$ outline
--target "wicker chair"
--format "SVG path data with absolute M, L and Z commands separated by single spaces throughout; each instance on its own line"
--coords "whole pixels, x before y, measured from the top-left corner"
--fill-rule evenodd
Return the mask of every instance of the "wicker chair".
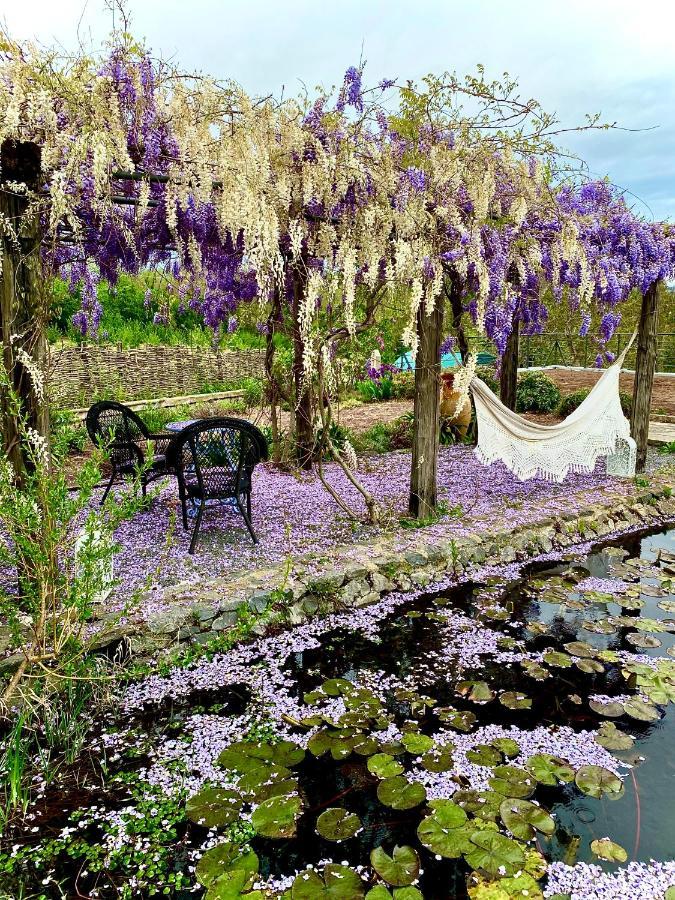
M 177 475 L 184 528 L 188 531 L 187 501 L 197 506 L 197 514 L 189 551 L 194 553 L 205 508 L 209 500 L 232 501 L 242 516 L 254 544 L 258 541 L 251 519 L 251 496 L 252 474 L 257 463 L 268 458 L 268 446 L 264 435 L 253 425 L 247 421 L 229 417 L 217 417 L 196 422 L 183 429 L 173 440 L 167 452 L 167 464 Z
M 112 474 L 101 500 L 103 504 L 117 476 L 131 475 L 140 469 L 143 496 L 149 482 L 170 472 L 167 467 L 166 454 L 170 442 L 173 436 L 169 434 L 151 434 L 139 416 L 133 411 L 122 404 L 112 401 L 103 401 L 95 404 L 89 409 L 86 418 L 86 428 L 93 443 L 107 452 L 112 466 Z M 154 452 L 150 465 L 146 467 L 146 449 L 143 444 L 148 441 L 154 441 Z

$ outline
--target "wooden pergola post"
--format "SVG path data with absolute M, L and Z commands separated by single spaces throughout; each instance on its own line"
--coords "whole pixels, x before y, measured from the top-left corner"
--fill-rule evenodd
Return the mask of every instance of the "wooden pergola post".
M 0 149 L 0 216 L 9 227 L 0 229 L 0 252 L 2 259 L 2 271 L 0 275 L 0 337 L 3 364 L 29 426 L 47 439 L 49 432 L 48 405 L 35 394 L 29 373 L 17 358 L 19 347 L 25 352 L 45 380 L 47 364 L 46 322 L 48 313 L 40 260 L 40 225 L 38 215 L 26 219 L 28 200 L 24 194 L 13 188 L 12 183 L 23 183 L 30 189 L 37 187 L 40 172 L 41 150 L 35 143 L 5 140 Z M 26 464 L 22 453 L 17 416 L 5 391 L 0 398 L 3 449 L 12 464 L 18 480 L 22 478 Z
M 417 314 L 417 332 L 419 341 L 415 364 L 414 422 L 409 505 L 410 516 L 423 519 L 430 517 L 435 512 L 437 500 L 437 471 L 440 417 L 440 381 L 441 365 L 440 354 L 444 313 L 442 299 L 438 298 L 432 312 L 428 314 L 422 303 Z
M 507 339 L 507 343 L 501 363 L 500 386 L 500 401 L 511 410 L 515 410 L 516 404 L 519 346 L 519 320 L 515 319 L 511 331 Z
M 654 281 L 643 295 L 639 324 L 637 343 L 635 376 L 632 407 L 630 421 L 631 434 L 636 442 L 637 446 L 636 471 L 641 472 L 645 470 L 652 393 L 657 351 L 658 303 L 660 281 Z

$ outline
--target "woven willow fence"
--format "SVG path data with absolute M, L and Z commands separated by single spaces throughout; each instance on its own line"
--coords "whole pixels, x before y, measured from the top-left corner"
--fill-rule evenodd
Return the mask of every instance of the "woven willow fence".
M 51 401 L 59 406 L 70 407 L 88 406 L 94 399 L 110 399 L 131 400 L 192 394 L 233 382 L 244 377 L 261 377 L 264 369 L 264 350 L 231 351 L 210 350 L 202 348 L 153 346 L 125 350 L 120 348 L 83 345 L 50 350 L 49 391 Z

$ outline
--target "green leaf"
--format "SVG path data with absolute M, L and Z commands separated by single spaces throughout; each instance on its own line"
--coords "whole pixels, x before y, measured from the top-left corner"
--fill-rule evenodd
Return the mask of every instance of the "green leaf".
M 421 763 L 426 770 L 435 773 L 439 773 L 451 770 L 454 766 L 453 751 L 454 747 L 450 745 L 436 748 L 424 754 L 421 758 Z
M 551 816 L 543 809 L 530 801 L 514 799 L 505 799 L 500 806 L 500 813 L 502 820 L 511 833 L 518 839 L 526 841 L 531 840 L 534 836 L 536 830 L 550 836 L 555 830 L 555 823 Z
M 373 849 L 370 855 L 370 861 L 373 868 L 382 879 L 392 886 L 404 886 L 412 884 L 418 877 L 420 869 L 420 861 L 417 853 L 412 847 L 396 845 L 390 857 L 381 847 Z
M 477 719 L 476 715 L 469 711 L 459 711 L 451 707 L 437 709 L 439 720 L 449 725 L 459 731 L 467 733 L 470 732 Z
M 582 792 L 597 799 L 606 794 L 611 798 L 617 798 L 623 794 L 624 790 L 621 779 L 609 770 L 603 767 L 595 765 L 585 765 L 576 771 L 575 782 Z
M 628 856 L 625 849 L 608 838 L 603 838 L 592 841 L 591 846 L 591 850 L 598 858 L 612 862 L 622 863 L 627 861 Z
M 245 773 L 261 764 L 274 764 L 284 767 L 291 767 L 300 763 L 305 758 L 305 751 L 294 743 L 290 741 L 281 741 L 275 744 L 263 742 L 243 741 L 232 744 L 222 752 L 218 758 L 218 763 L 225 768 Z
M 462 790 L 455 793 L 453 796 L 454 801 L 464 809 L 472 813 L 475 817 L 485 821 L 495 821 L 498 815 L 501 803 L 504 799 L 504 795 L 491 791 Z
M 633 718 L 642 721 L 657 721 L 660 717 L 659 712 L 652 705 L 638 699 L 631 699 L 624 702 L 624 709 L 627 714 Z
M 346 866 L 331 864 L 327 864 L 321 876 L 315 870 L 308 869 L 296 876 L 291 889 L 291 900 L 360 900 L 364 897 L 365 891 L 363 882 L 358 874 Z
M 365 900 L 392 900 L 392 895 L 388 889 L 383 885 L 379 884 L 372 888 L 366 895 Z
M 263 897 L 259 891 L 249 892 L 249 888 L 251 884 L 251 878 L 245 871 L 236 869 L 222 875 L 211 883 L 207 890 L 204 900 L 239 900 L 239 898 L 245 897 L 249 900 L 258 900 Z
M 532 795 L 536 786 L 536 781 L 530 772 L 515 766 L 504 765 L 495 767 L 493 777 L 489 779 L 489 784 L 493 790 L 505 796 L 524 799 Z
M 410 809 L 422 803 L 426 798 L 426 791 L 420 783 L 414 782 L 408 782 L 403 776 L 396 776 L 385 779 L 378 784 L 377 793 L 379 801 L 385 805 L 398 810 Z
M 484 681 L 462 681 L 457 683 L 456 689 L 459 694 L 466 697 L 472 701 L 481 704 L 486 703 L 494 699 L 494 693 Z
M 590 658 L 595 656 L 596 652 L 594 648 L 586 642 L 576 641 L 563 645 L 569 654 L 575 657 Z
M 409 733 L 402 736 L 401 741 L 406 750 L 413 755 L 420 755 L 429 751 L 433 748 L 434 744 L 433 739 L 423 734 L 417 733 Z
M 205 852 L 196 866 L 195 875 L 200 884 L 207 887 L 222 875 L 235 871 L 245 872 L 250 878 L 258 872 L 258 857 L 252 850 L 242 854 L 240 845 L 228 842 L 216 845 Z
M 605 703 L 594 700 L 590 700 L 589 705 L 592 710 L 602 716 L 607 717 L 616 718 L 624 715 L 624 707 L 622 703 L 616 702 Z
M 331 808 L 322 813 L 317 819 L 316 828 L 317 832 L 323 837 L 328 840 L 339 842 L 352 837 L 358 832 L 361 827 L 361 822 L 358 816 L 342 808 Z
M 597 743 L 607 749 L 612 750 L 626 750 L 631 748 L 634 742 L 633 738 L 620 730 L 611 722 L 604 722 L 600 728 L 595 738 Z
M 466 751 L 466 757 L 469 762 L 479 765 L 490 767 L 499 764 L 503 761 L 503 755 L 497 748 L 484 744 L 478 744 L 472 749 Z
M 513 876 L 524 867 L 525 855 L 521 846 L 517 842 L 491 830 L 480 830 L 470 835 L 471 848 L 464 855 L 467 862 L 475 869 L 481 869 L 494 876 L 501 875 Z
M 464 809 L 450 800 L 435 801 L 432 814 L 421 821 L 416 832 L 421 843 L 434 854 L 449 858 L 458 858 L 463 854 L 469 845 L 469 836 L 465 826 L 467 822 L 467 815 Z
M 242 800 L 239 794 L 234 791 L 223 788 L 206 788 L 187 800 L 186 814 L 191 821 L 209 828 L 224 826 L 237 820 L 240 816 L 242 805 Z
M 502 705 L 510 709 L 516 710 L 519 709 L 530 709 L 532 706 L 532 700 L 524 694 L 520 692 L 506 691 L 499 696 L 499 700 Z
M 572 781 L 574 778 L 574 769 L 561 758 L 545 753 L 540 753 L 531 755 L 526 764 L 526 768 L 536 779 L 540 783 L 551 786 Z
M 294 796 L 279 796 L 263 801 L 252 813 L 251 822 L 257 833 L 265 837 L 274 838 L 288 838 L 295 835 L 296 827 L 296 819 L 301 807 L 300 797 Z
M 378 753 L 368 759 L 367 763 L 367 767 L 370 772 L 380 778 L 390 778 L 400 774 L 404 771 L 404 767 L 388 754 L 382 753 Z
M 491 745 L 495 747 L 502 752 L 508 757 L 513 758 L 519 755 L 520 751 L 520 746 L 516 741 L 510 738 L 498 738 L 491 741 Z

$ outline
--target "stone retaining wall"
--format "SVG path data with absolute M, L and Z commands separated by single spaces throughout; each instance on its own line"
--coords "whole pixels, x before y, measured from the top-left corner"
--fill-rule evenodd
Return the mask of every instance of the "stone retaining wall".
M 290 574 L 281 568 L 249 571 L 238 576 L 207 579 L 199 583 L 178 584 L 164 593 L 165 609 L 149 616 L 141 628 L 126 629 L 132 649 L 142 655 L 184 641 L 205 643 L 237 622 L 239 608 L 246 604 L 255 612 L 278 611 L 289 624 L 299 624 L 318 614 L 326 614 L 335 610 L 362 607 L 378 601 L 387 592 L 428 586 L 450 575 L 464 573 L 486 561 L 496 564 L 523 561 L 530 557 L 568 547 L 583 540 L 599 539 L 638 526 L 650 527 L 661 522 L 675 522 L 675 497 L 669 480 L 662 478 L 653 487 L 637 489 L 632 496 L 614 494 L 600 507 L 583 509 L 580 513 L 546 518 L 518 529 L 428 542 L 421 533 L 416 547 L 401 554 L 391 551 L 392 538 L 385 538 L 354 551 L 353 547 L 331 553 L 332 563 L 318 575 L 307 572 L 316 569 L 316 556 L 295 560 Z M 116 630 L 112 637 L 117 639 L 125 630 Z

